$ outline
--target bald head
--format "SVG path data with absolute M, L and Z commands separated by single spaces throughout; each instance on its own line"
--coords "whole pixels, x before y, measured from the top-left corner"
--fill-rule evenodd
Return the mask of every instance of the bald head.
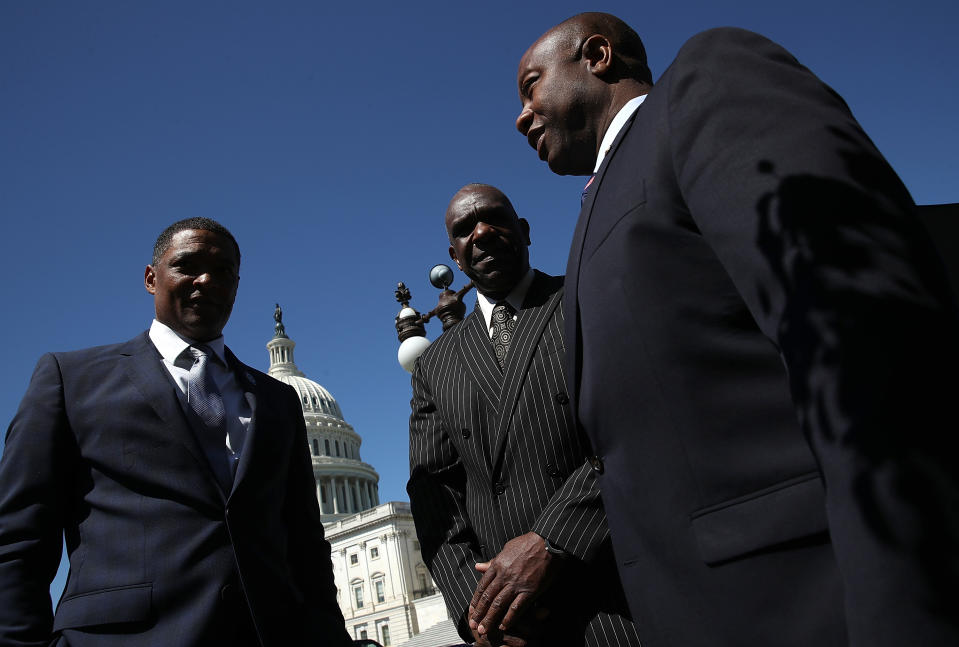
M 446 223 L 449 234 L 451 219 L 455 219 L 456 215 L 478 202 L 501 204 L 515 215 L 515 211 L 507 196 L 499 189 L 491 185 L 480 183 L 469 183 L 457 191 L 451 199 L 446 212 Z
M 592 12 L 576 15 L 549 30 L 528 49 L 520 61 L 517 80 L 522 109 L 516 121 L 517 128 L 555 173 L 586 175 L 592 172 L 602 138 L 616 114 L 630 99 L 650 92 L 651 78 L 642 41 L 636 33 L 621 20 L 609 14 Z
M 583 55 L 583 45 L 590 36 L 600 35 L 609 40 L 614 52 L 614 68 L 617 78 L 627 78 L 652 85 L 651 73 L 648 66 L 645 48 L 640 37 L 629 25 L 614 15 L 600 12 L 585 12 L 571 17 L 546 32 L 539 40 L 554 38 L 556 43 L 562 43 L 564 50 L 576 60 Z
M 474 183 L 465 186 L 455 193 L 447 208 L 445 221 L 450 243 L 449 253 L 451 258 L 464 273 L 469 277 L 480 292 L 494 299 L 504 298 L 529 270 L 529 226 L 525 219 L 519 218 L 506 195 L 498 189 L 490 185 Z

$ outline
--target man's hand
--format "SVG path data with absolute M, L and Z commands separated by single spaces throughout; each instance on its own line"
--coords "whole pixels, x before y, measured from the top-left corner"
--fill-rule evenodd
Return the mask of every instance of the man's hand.
M 492 643 L 490 642 L 489 637 L 485 635 L 481 635 L 476 629 L 471 629 L 473 636 L 474 640 L 473 647 L 493 647 Z
M 548 587 L 558 572 L 563 560 L 546 551 L 544 538 L 535 533 L 531 532 L 515 538 L 506 543 L 501 552 L 489 562 L 479 563 L 474 567 L 484 574 L 477 586 L 470 604 L 469 627 L 476 633 L 484 635 L 493 630 L 506 632 L 510 627 Z
M 526 618 L 513 626 L 508 633 L 497 630 L 493 630 L 481 635 L 477 629 L 471 629 L 474 639 L 474 647 L 539 647 L 541 644 L 537 638 L 542 634 L 544 627 L 543 620 L 549 612 L 545 609 L 538 609 L 533 619 Z M 473 610 L 471 606 L 468 613 L 472 614 Z

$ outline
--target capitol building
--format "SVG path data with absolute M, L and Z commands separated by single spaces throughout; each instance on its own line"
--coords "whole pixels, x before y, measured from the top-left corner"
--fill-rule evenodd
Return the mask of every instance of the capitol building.
M 295 365 L 293 355 L 295 342 L 287 336 L 278 304 L 274 337 L 267 344 L 270 360 L 268 374 L 296 389 L 304 415 L 316 489 L 327 540 L 331 543 L 333 568 L 339 603 L 349 633 L 354 639 L 368 638 L 390 647 L 436 647 L 460 642 L 441 595 L 432 580 L 421 555 L 409 502 L 380 502 L 378 490 L 379 475 L 372 466 L 361 460 L 362 438 L 346 420 L 338 403 L 324 387 L 308 378 Z

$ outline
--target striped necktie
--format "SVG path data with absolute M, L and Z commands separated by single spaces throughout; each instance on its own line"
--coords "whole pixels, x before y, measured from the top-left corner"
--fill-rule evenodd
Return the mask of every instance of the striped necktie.
M 582 191 L 581 198 L 581 207 L 585 203 L 589 188 L 595 179 L 596 175 L 594 173 L 588 181 L 584 187 Z

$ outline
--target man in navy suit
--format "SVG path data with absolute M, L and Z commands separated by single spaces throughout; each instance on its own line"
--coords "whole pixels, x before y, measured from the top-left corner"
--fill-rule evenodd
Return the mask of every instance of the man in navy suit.
M 959 645 L 959 610 L 954 603 L 959 576 L 959 465 L 950 440 L 959 426 L 954 401 L 959 390 L 956 310 L 937 256 L 916 218 L 908 192 L 836 94 L 780 47 L 757 34 L 729 28 L 706 31 L 687 42 L 654 86 L 641 39 L 621 19 L 592 12 L 573 17 L 543 34 L 522 57 L 517 76 L 522 109 L 516 126 L 553 172 L 593 176 L 587 186 L 569 257 L 565 298 L 568 373 L 576 422 L 589 436 L 621 578 L 645 645 Z
M 222 332 L 232 310 L 239 279 L 240 252 L 232 235 L 219 223 L 202 217 L 175 222 L 159 236 L 143 282 L 154 299 L 156 317 L 148 331 L 126 343 L 42 356 L 8 433 L 0 470 L 0 645 L 58 645 L 127 647 L 341 645 L 350 644 L 336 600 L 328 542 L 324 541 L 301 409 L 291 388 L 241 363 L 224 344 Z M 50 612 L 49 584 L 57 570 L 64 536 L 70 561 L 70 574 L 55 613 Z

